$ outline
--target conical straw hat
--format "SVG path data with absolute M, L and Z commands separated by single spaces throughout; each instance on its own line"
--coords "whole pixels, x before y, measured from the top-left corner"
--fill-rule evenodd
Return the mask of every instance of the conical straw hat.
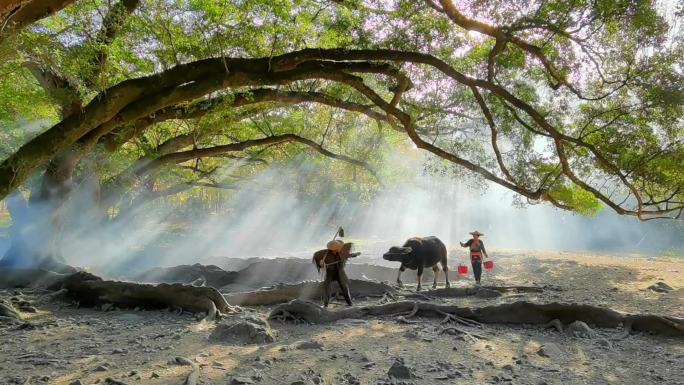
M 342 248 L 344 244 L 344 242 L 340 240 L 333 240 L 327 243 L 327 249 L 332 251 L 339 252 Z

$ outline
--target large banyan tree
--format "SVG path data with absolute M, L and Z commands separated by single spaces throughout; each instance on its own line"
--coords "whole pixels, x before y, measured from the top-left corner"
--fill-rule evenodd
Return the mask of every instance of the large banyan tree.
M 11 1 L 0 12 L 3 28 L 0 34 L 0 111 L 6 155 L 0 164 L 0 197 L 6 197 L 16 225 L 27 222 L 47 239 L 58 238 L 63 202 L 85 179 L 98 186 L 96 199 L 100 213 L 121 213 L 153 199 L 194 188 L 229 188 L 267 164 L 304 152 L 311 159 L 322 155 L 343 162 L 368 184 L 382 185 L 382 152 L 409 144 L 467 172 L 511 190 L 528 203 L 542 202 L 581 213 L 593 213 L 603 207 L 641 219 L 684 218 L 684 99 L 682 30 L 676 19 L 683 12 L 646 0 L 505 1 L 306 1 L 115 0 L 55 1 Z M 18 239 L 4 260 L 57 263 L 60 248 L 47 240 L 42 246 Z M 28 203 L 15 191 L 31 189 Z M 232 162 L 229 173 L 220 166 Z

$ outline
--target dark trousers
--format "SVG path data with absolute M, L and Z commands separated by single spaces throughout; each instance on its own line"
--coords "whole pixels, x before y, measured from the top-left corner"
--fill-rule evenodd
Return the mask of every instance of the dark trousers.
M 482 271 L 482 263 L 481 259 L 477 258 L 471 258 L 471 263 L 474 275 L 476 282 L 480 282 Z
M 326 269 L 326 274 L 324 282 L 324 306 L 328 306 L 330 294 L 331 285 L 333 281 L 337 281 L 341 289 L 342 295 L 344 296 L 345 300 L 350 307 L 352 304 L 349 288 L 349 282 L 346 274 L 343 269 L 337 266 L 333 266 Z

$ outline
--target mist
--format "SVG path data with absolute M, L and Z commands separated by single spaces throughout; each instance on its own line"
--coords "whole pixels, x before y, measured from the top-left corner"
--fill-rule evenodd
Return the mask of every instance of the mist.
M 356 248 L 366 258 L 379 261 L 382 253 L 391 245 L 400 245 L 409 237 L 435 235 L 442 239 L 453 255 L 459 241 L 468 240 L 470 231 L 478 230 L 486 234 L 483 239 L 489 251 L 516 249 L 521 250 L 548 250 L 680 255 L 684 254 L 684 231 L 681 224 L 665 221 L 640 222 L 636 218 L 620 216 L 607 209 L 592 217 L 581 216 L 544 204 L 519 206 L 514 193 L 476 177 L 462 178 L 425 172 L 423 155 L 409 159 L 387 159 L 389 169 L 399 169 L 402 176 L 399 180 L 385 186 L 369 199 L 366 191 L 340 188 L 333 176 L 316 169 L 306 158 L 270 166 L 252 178 L 244 181 L 219 206 L 209 209 L 192 200 L 161 199 L 135 209 L 131 213 L 93 226 L 93 216 L 85 213 L 98 211 L 87 207 L 93 186 L 83 182 L 72 194 L 68 206 L 79 213 L 65 234 L 62 249 L 68 263 L 106 274 L 114 274 L 160 266 L 200 263 L 220 264 L 225 258 L 274 257 L 295 257 L 306 258 L 330 240 L 339 226 L 345 227 L 348 240 L 356 242 Z

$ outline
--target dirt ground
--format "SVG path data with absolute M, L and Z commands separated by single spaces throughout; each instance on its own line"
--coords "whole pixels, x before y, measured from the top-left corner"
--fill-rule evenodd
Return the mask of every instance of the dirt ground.
M 464 328 L 487 339 L 477 339 L 441 334 L 439 320 L 415 318 L 411 324 L 399 323 L 396 318 L 349 320 L 328 325 L 311 325 L 271 322 L 277 342 L 261 345 L 235 345 L 214 343 L 208 338 L 216 324 L 199 320 L 192 314 L 152 311 L 78 309 L 67 303 L 50 301 L 43 293 L 26 291 L 4 291 L 0 297 L 20 296 L 37 307 L 38 313 L 21 313 L 34 327 L 0 326 L 0 384 L 183 384 L 193 367 L 170 362 L 176 357 L 186 357 L 200 368 L 199 384 L 265 384 L 269 385 L 348 384 L 601 384 L 684 384 L 684 339 L 637 334 L 618 340 L 621 330 L 598 330 L 593 338 L 578 338 L 536 326 L 485 325 L 481 328 Z M 609 307 L 624 312 L 653 313 L 684 318 L 684 258 L 592 255 L 574 253 L 495 250 L 495 269 L 485 272 L 483 283 L 489 285 L 533 285 L 549 287 L 542 293 L 513 294 L 491 299 L 464 298 L 442 301 L 465 306 L 479 306 L 518 301 L 582 303 Z M 659 294 L 647 288 L 658 281 L 666 282 L 674 290 Z M 266 316 L 271 308 L 263 307 L 244 310 L 258 316 Z M 472 285 L 471 276 L 454 278 L 456 286 Z M 412 282 L 415 274 L 409 271 L 403 277 L 405 283 Z M 355 305 L 378 303 L 376 298 Z M 543 344 L 547 353 L 543 357 L 538 351 Z M 332 308 L 344 306 L 337 301 Z M 391 369 L 398 377 L 389 377 Z

